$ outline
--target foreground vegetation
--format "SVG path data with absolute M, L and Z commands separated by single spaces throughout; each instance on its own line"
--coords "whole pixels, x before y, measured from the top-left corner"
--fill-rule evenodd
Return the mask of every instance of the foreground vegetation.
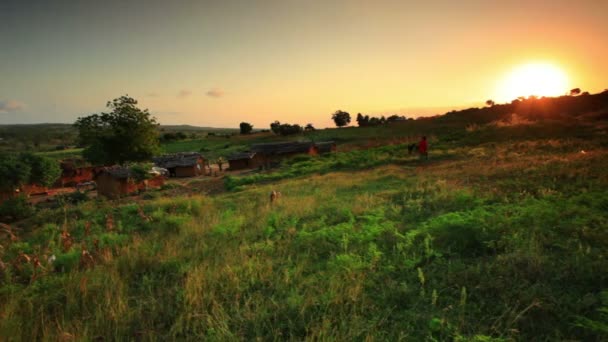
M 224 178 L 225 192 L 219 179 L 192 181 L 187 194 L 173 186 L 118 201 L 89 200 L 77 192 L 39 208 L 37 214 L 10 226 L 0 225 L 0 336 L 2 340 L 302 340 L 511 341 L 608 340 L 608 222 L 608 151 L 606 118 L 608 93 L 581 98 L 537 99 L 456 112 L 432 119 L 410 120 L 389 125 L 310 131 L 301 136 L 277 137 L 268 132 L 244 136 L 221 135 L 167 142 L 161 148 L 166 152 L 195 149 L 216 158 L 247 147 L 251 143 L 284 139 L 335 140 L 339 153 L 319 157 L 299 156 L 284 161 L 277 169 Z M 425 161 L 407 153 L 407 146 L 424 134 L 429 137 L 430 159 Z M 268 194 L 277 189 L 283 196 L 270 204 Z M 203 194 L 212 183 L 214 196 Z
M 608 166 L 604 126 L 535 125 L 507 126 L 487 125 L 432 135 L 430 160 L 422 161 L 406 153 L 407 129 L 385 128 L 395 145 L 377 146 L 365 138 L 352 142 L 352 147 L 336 155 L 314 159 L 303 157 L 288 161 L 276 172 L 227 179 L 231 191 L 214 197 L 203 196 L 163 198 L 162 192 L 123 202 L 91 201 L 44 210 L 12 231 L 15 239 L 2 235 L 0 255 L 4 267 L 0 275 L 0 336 L 9 340 L 108 339 L 112 340 L 231 339 L 445 340 L 509 341 L 514 340 L 606 340 L 608 327 L 606 293 L 608 286 L 608 196 Z M 267 196 L 273 188 L 282 192 L 281 200 L 271 205 Z M 344 137 L 356 131 L 343 128 Z

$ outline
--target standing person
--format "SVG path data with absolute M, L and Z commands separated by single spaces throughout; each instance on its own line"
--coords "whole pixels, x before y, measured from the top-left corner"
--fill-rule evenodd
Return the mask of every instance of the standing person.
M 418 145 L 418 149 L 420 156 L 420 158 L 428 159 L 427 142 L 426 136 L 423 136 L 419 142 Z

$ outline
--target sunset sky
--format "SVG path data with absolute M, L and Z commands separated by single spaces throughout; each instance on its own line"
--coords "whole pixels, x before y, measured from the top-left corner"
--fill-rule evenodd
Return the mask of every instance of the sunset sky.
M 107 101 L 125 94 L 134 97 L 164 124 L 186 124 L 217 127 L 237 127 L 241 121 L 251 122 L 255 128 L 267 128 L 272 121 L 329 126 L 331 113 L 338 109 L 375 115 L 396 113 L 411 116 L 443 113 L 451 109 L 483 105 L 488 98 L 500 103 L 512 100 L 503 86 L 519 66 L 534 63 L 548 64 L 565 74 L 564 92 L 574 86 L 593 93 L 608 89 L 608 1 L 595 0 L 581 1 L 292 1 L 178 1 L 50 1 L 0 0 L 0 123 L 72 122 L 78 117 L 102 111 Z

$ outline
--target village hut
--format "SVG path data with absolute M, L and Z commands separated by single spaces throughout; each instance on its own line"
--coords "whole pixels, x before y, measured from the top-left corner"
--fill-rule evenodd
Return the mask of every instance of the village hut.
M 243 152 L 237 153 L 232 155 L 228 157 L 229 169 L 232 170 L 237 170 L 260 167 L 263 163 L 262 156 L 254 152 Z
M 317 155 L 318 151 L 313 142 L 281 142 L 279 143 L 273 143 L 255 144 L 251 146 L 251 151 L 261 156 L 261 161 L 264 166 L 269 166 L 285 158 L 302 154 Z
M 169 171 L 170 176 L 177 177 L 193 177 L 205 174 L 204 173 L 205 167 L 205 160 L 201 154 L 194 152 L 187 152 L 181 153 L 163 155 L 152 159 L 156 166 L 166 169 Z
M 104 169 L 96 176 L 97 190 L 98 194 L 111 199 L 117 198 L 138 192 L 144 190 L 161 187 L 164 183 L 165 178 L 161 175 L 157 173 L 152 173 L 151 178 L 141 181 L 136 180 L 132 171 L 124 167 L 109 167 Z

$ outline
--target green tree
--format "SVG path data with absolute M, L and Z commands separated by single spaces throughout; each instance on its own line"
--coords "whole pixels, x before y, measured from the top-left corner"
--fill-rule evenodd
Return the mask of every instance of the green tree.
M 29 182 L 31 171 L 31 166 L 26 163 L 16 154 L 2 154 L 0 157 L 0 190 L 4 191 L 11 192 L 20 187 L 20 186 Z
M 332 119 L 335 123 L 337 127 L 342 127 L 348 125 L 351 121 L 350 113 L 339 110 L 332 115 Z
M 57 161 L 49 158 L 29 153 L 22 153 L 19 158 L 26 164 L 29 165 L 31 170 L 28 183 L 32 184 L 36 184 L 44 186 L 51 186 L 60 176 L 62 171 Z
M 57 161 L 49 158 L 40 156 L 30 153 L 23 153 L 19 154 L 4 154 L 0 155 L 0 190 L 7 191 L 12 191 L 20 187 L 25 184 L 35 184 L 45 186 L 50 186 L 57 180 L 61 173 L 61 170 Z
M 125 95 L 108 102 L 107 106 L 112 112 L 96 114 L 78 118 L 74 125 L 79 130 L 79 144 L 85 147 L 83 154 L 86 159 L 94 164 L 123 164 L 130 161 L 136 162 L 149 160 L 153 156 L 159 152 L 159 141 L 157 133 L 158 124 L 155 118 L 151 116 L 147 109 L 142 110 L 137 107 L 137 100 Z
M 245 122 L 241 122 L 240 125 L 240 134 L 243 135 L 250 134 L 253 128 L 253 127 L 254 126 L 249 123 Z

